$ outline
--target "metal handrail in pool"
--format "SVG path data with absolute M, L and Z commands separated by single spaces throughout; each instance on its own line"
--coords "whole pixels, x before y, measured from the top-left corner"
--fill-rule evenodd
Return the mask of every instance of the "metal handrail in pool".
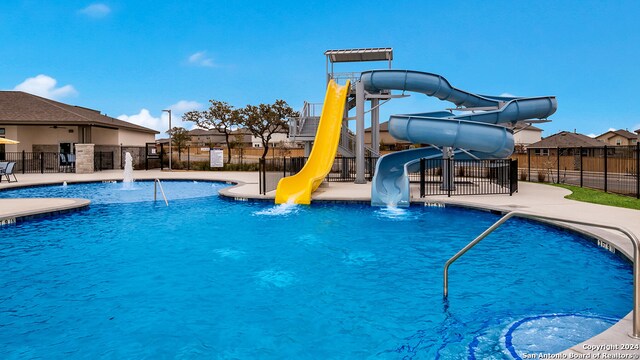
M 168 202 L 161 183 L 159 179 L 157 177 L 154 181 L 154 203 L 157 199 L 157 186 L 159 186 L 161 191 L 161 193 L 165 202 L 166 206 L 168 206 Z
M 640 250 L 640 242 L 636 236 L 626 228 L 603 224 L 591 223 L 573 220 L 556 218 L 514 211 L 505 215 L 490 227 L 468 244 L 445 263 L 444 270 L 444 298 L 448 297 L 448 270 L 450 265 L 508 220 L 513 217 L 518 217 L 536 220 L 544 220 L 554 222 L 561 222 L 580 225 L 589 226 L 618 231 L 624 234 L 631 240 L 633 247 L 633 317 L 632 321 L 633 325 L 632 333 L 629 336 L 636 339 L 640 339 Z

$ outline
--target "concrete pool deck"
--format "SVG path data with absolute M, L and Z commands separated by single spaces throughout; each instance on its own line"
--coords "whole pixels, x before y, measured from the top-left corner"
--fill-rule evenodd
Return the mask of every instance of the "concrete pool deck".
M 640 238 L 640 211 L 613 207 L 568 200 L 563 197 L 571 192 L 565 189 L 541 184 L 520 182 L 519 192 L 513 195 L 454 196 L 449 198 L 445 196 L 430 196 L 421 200 L 417 195 L 417 188 L 414 189 L 414 202 L 436 203 L 494 210 L 504 213 L 517 210 L 533 214 L 578 221 L 624 227 Z M 136 180 L 152 180 L 157 178 L 163 180 L 211 180 L 238 183 L 220 193 L 225 196 L 240 199 L 273 199 L 275 194 L 271 192 L 264 196 L 259 194 L 258 176 L 257 172 L 199 172 L 150 170 L 133 172 Z M 620 322 L 601 334 L 563 352 L 566 358 L 596 358 L 596 354 L 629 354 L 633 356 L 640 354 L 640 350 L 632 347 L 640 345 L 640 340 L 634 339 L 626 335 L 632 332 L 632 313 L 628 313 Z M 0 199 L 0 220 L 17 218 L 84 207 L 88 206 L 88 201 L 80 199 Z M 66 173 L 44 174 L 18 174 L 18 183 L 0 183 L 0 189 L 28 186 L 82 182 L 122 180 L 123 176 L 121 170 L 115 170 L 84 174 Z M 313 195 L 313 200 L 342 201 L 370 201 L 370 184 L 336 183 L 324 183 Z M 569 226 L 589 234 L 612 245 L 628 257 L 632 259 L 633 248 L 629 240 L 618 232 L 583 226 Z M 619 345 L 618 350 L 604 351 L 597 345 Z M 631 344 L 630 349 L 624 350 L 620 347 L 624 344 Z

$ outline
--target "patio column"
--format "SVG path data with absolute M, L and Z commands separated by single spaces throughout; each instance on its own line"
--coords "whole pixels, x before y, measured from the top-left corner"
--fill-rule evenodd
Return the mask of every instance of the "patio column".
M 76 152 L 76 173 L 81 174 L 86 174 L 94 172 L 94 144 L 75 144 Z

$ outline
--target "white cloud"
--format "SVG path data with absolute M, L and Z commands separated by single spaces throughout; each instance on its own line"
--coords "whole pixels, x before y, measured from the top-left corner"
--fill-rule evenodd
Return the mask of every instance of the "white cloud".
M 618 129 L 612 128 L 610 128 L 606 131 L 615 131 Z
M 167 112 L 163 111 L 157 116 L 152 115 L 148 109 L 144 108 L 137 114 L 130 115 L 122 114 L 116 118 L 159 131 L 160 133 L 159 138 L 166 137 L 166 132 L 169 127 L 169 116 Z M 194 110 L 198 110 L 202 108 L 202 104 L 195 101 L 182 100 L 172 105 L 171 105 L 166 108 L 171 110 L 171 127 L 183 127 L 187 129 L 191 129 L 195 127 L 195 123 L 182 121 L 182 115 L 186 112 Z
M 640 130 L 640 123 L 639 123 L 635 125 L 630 129 L 631 132 L 635 132 L 636 130 Z
M 589 133 L 591 134 L 587 134 L 587 136 L 593 138 L 597 138 L 595 137 L 599 136 L 593 133 Z
M 173 113 L 178 113 L 181 115 L 186 112 L 194 110 L 198 110 L 202 108 L 202 104 L 195 101 L 181 100 L 180 101 L 168 107 L 171 109 Z
M 161 128 L 162 121 L 160 117 L 155 117 L 150 113 L 148 109 L 143 108 L 138 114 L 130 115 L 123 114 L 117 117 L 118 119 L 129 122 L 159 131 L 163 130 Z
M 501 94 L 500 93 L 499 97 L 515 97 L 517 96 L 510 93 L 506 92 Z
M 110 7 L 104 4 L 100 3 L 94 3 L 78 11 L 78 13 L 85 15 L 92 18 L 101 18 L 107 16 L 111 11 Z
M 214 67 L 217 65 L 212 61 L 214 60 L 206 55 L 206 51 L 200 51 L 193 54 L 188 57 L 188 63 L 191 64 L 198 66 L 207 67 Z
M 57 100 L 69 96 L 76 96 L 78 93 L 72 85 L 67 85 L 56 88 L 57 80 L 49 76 L 41 74 L 34 77 L 28 78 L 19 85 L 15 86 L 14 90 L 22 91 L 47 98 Z

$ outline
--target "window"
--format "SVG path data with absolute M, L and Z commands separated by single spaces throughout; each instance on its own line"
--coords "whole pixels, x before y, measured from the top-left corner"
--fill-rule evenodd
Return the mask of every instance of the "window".
M 541 156 L 549 156 L 549 149 L 534 149 L 534 155 Z
M 618 146 L 622 145 L 622 141 L 621 139 L 617 139 L 616 141 L 616 145 Z

